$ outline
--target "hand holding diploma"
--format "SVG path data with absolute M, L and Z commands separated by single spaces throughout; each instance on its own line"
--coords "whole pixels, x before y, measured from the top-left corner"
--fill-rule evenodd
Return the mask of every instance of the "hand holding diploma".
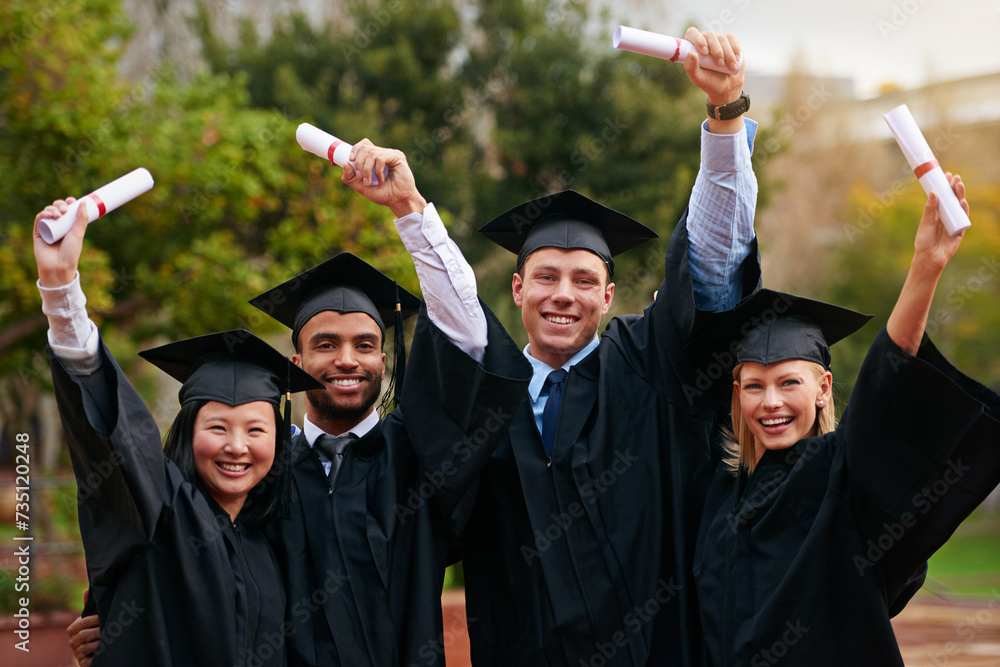
M 53 218 L 44 218 L 37 221 L 37 232 L 46 243 L 53 244 L 57 242 L 67 234 L 73 226 L 78 208 L 84 208 L 87 213 L 87 222 L 94 221 L 152 188 L 153 180 L 148 170 L 139 168 L 94 191 L 79 200 L 73 200 L 68 208 Z M 51 206 L 45 210 L 50 211 Z
M 961 230 L 957 234 L 951 232 L 940 213 L 940 195 L 930 192 L 918 228 L 914 245 L 914 263 L 921 268 L 940 273 L 957 251 L 966 230 Z M 947 173 L 944 175 L 948 194 L 954 198 L 963 216 L 968 216 L 969 206 L 966 196 L 966 187 L 960 176 Z
M 40 286 L 48 288 L 53 288 L 68 285 L 76 277 L 83 244 L 83 240 L 88 223 L 88 214 L 86 206 L 79 206 L 77 200 L 70 197 L 65 200 L 56 200 L 36 215 L 33 232 L 33 245 Z M 47 242 L 40 232 L 40 223 L 68 216 L 71 211 L 71 228 L 58 240 L 53 243 Z
M 936 192 L 930 191 L 918 227 L 914 244 L 914 253 L 910 268 L 896 304 L 887 322 L 886 329 L 892 341 L 911 355 L 917 355 L 925 332 L 934 295 L 941 276 L 948 263 L 955 254 L 965 234 L 965 229 L 954 234 L 947 228 L 940 210 L 940 197 Z M 967 217 L 969 210 L 965 186 L 959 175 L 943 174 L 950 196 L 954 197 L 963 215 Z
M 936 193 L 938 200 L 938 211 L 949 233 L 955 235 L 971 226 L 967 213 L 953 190 L 948 178 L 941 168 L 906 105 L 904 104 L 883 115 L 891 131 L 924 190 L 927 194 Z
M 298 126 L 296 133 L 296 140 L 303 149 L 327 160 L 332 164 L 345 168 L 349 165 L 353 168 L 353 162 L 350 158 L 353 146 L 322 130 L 308 123 L 303 123 Z M 379 181 L 376 171 L 371 173 L 371 185 L 378 185 Z M 387 167 L 382 173 L 383 180 L 389 177 Z
M 715 107 L 731 104 L 741 99 L 745 77 L 745 62 L 742 50 L 735 36 L 731 34 L 703 33 L 691 26 L 687 29 L 682 40 L 621 26 L 615 36 L 615 47 L 682 63 L 690 81 L 705 93 L 707 102 Z M 715 134 L 736 134 L 744 128 L 743 118 L 740 114 L 723 121 L 709 114 L 708 131 Z
M 613 37 L 613 46 L 617 48 L 674 62 L 686 63 L 689 54 L 694 53 L 698 58 L 698 63 L 701 68 L 732 75 L 736 73 L 742 68 L 743 54 L 723 53 L 721 59 L 718 53 L 712 54 L 709 49 L 700 49 L 686 39 L 676 38 L 625 26 L 619 26 Z
M 417 189 L 414 176 L 403 153 L 398 150 L 375 146 L 369 139 L 363 139 L 352 147 L 342 178 L 343 182 L 374 203 L 390 208 L 397 219 L 411 213 L 421 213 L 428 204 Z M 388 173 L 388 175 L 381 184 L 373 179 L 369 183 L 365 183 L 373 173 Z

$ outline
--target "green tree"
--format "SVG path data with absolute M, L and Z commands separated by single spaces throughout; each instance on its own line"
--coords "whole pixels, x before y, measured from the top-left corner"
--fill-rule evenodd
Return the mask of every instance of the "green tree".
M 868 348 L 877 334 L 885 325 L 898 296 L 912 259 L 914 236 L 927 197 L 915 181 L 887 207 L 878 201 L 870 188 L 859 185 L 854 188 L 844 211 L 873 211 L 872 219 L 862 218 L 862 224 L 854 216 L 845 228 L 844 241 L 834 254 L 831 276 L 823 297 L 837 304 L 874 314 L 874 319 L 859 332 L 836 345 L 833 350 L 835 375 L 843 399 L 848 397 Z M 968 195 L 973 223 L 956 254 L 946 269 L 936 292 L 927 327 L 927 334 L 944 355 L 961 370 L 994 389 L 1000 388 L 1000 362 L 996 354 L 996 332 L 1000 326 L 1000 215 L 1000 187 L 995 186 L 970 188 Z
M 662 276 L 662 259 L 668 238 L 687 203 L 698 167 L 703 96 L 677 64 L 612 49 L 613 24 L 588 12 L 589 3 L 571 0 L 564 2 L 520 0 L 507 3 L 477 3 L 476 32 L 463 73 L 466 80 L 489 82 L 492 129 L 489 142 L 478 142 L 474 212 L 467 232 L 521 201 L 567 188 L 575 189 L 652 227 L 662 238 L 616 260 L 616 299 L 611 315 L 638 310 L 648 304 Z M 470 232 L 464 243 L 481 277 L 481 290 L 501 315 L 509 319 L 518 317 L 509 295 L 511 258 Z
M 138 82 L 120 78 L 116 67 L 130 31 L 119 3 L 111 0 L 67 0 L 58 7 L 35 9 L 33 3 L 17 0 L 0 8 L 0 87 L 0 193 L 8 210 L 0 250 L 0 315 L 0 388 L 6 396 L 6 429 L 25 428 L 33 413 L 33 394 L 49 380 L 44 317 L 40 312 L 31 245 L 31 222 L 37 211 L 56 198 L 88 192 L 137 167 L 148 167 L 156 183 L 155 188 L 89 227 L 81 271 L 89 308 L 116 356 L 128 367 L 137 349 L 160 337 L 172 339 L 241 326 L 265 333 L 283 329 L 245 303 L 247 299 L 277 281 L 345 249 L 394 267 L 412 289 L 417 283 L 402 246 L 384 242 L 388 218 L 337 181 L 339 170 L 304 152 L 293 141 L 297 119 L 279 111 L 252 106 L 244 73 L 202 73 L 190 82 L 178 82 L 168 62 L 150 71 Z
M 611 46 L 612 25 L 589 12 L 587 3 L 526 0 L 508 3 L 466 2 L 403 3 L 398 0 L 354 0 L 345 5 L 343 20 L 317 28 L 298 15 L 278 22 L 270 39 L 264 42 L 252 25 L 244 23 L 235 46 L 216 39 L 210 13 L 204 10 L 199 23 L 208 61 L 215 72 L 246 72 L 253 105 L 282 110 L 352 141 L 364 136 L 406 152 L 422 190 L 446 216 L 454 215 L 451 232 L 477 270 L 482 294 L 514 332 L 521 330 L 509 296 L 510 258 L 473 233 L 477 227 L 518 202 L 566 188 L 575 188 L 652 226 L 664 237 L 670 234 L 687 200 L 699 163 L 699 123 L 703 116 L 701 95 L 678 65 L 614 50 Z M 665 240 L 623 258 L 615 313 L 641 308 L 655 289 Z

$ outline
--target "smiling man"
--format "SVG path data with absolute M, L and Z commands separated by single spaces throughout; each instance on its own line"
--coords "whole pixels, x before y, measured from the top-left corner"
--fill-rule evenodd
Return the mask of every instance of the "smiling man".
M 726 393 L 696 390 L 698 371 L 704 372 L 714 360 L 685 348 L 694 335 L 696 310 L 727 310 L 760 286 L 753 222 L 757 186 L 749 157 L 755 125 L 742 119 L 749 102 L 742 93 L 743 71 L 729 75 L 701 70 L 693 53 L 684 66 L 692 82 L 706 93 L 710 116 L 702 131 L 702 164 L 686 214 L 677 226 L 667 252 L 663 282 L 653 303 L 642 316 L 616 317 L 599 339 L 597 331 L 614 298 L 614 256 L 657 235 L 640 223 L 572 191 L 550 194 L 514 207 L 479 231 L 518 256 L 511 292 L 529 339 L 523 354 L 534 370 L 528 394 L 480 476 L 474 510 L 461 540 L 464 569 L 473 663 L 478 666 L 701 665 L 702 649 L 692 570 L 695 539 L 713 461 L 710 441 L 719 419 L 727 413 Z M 439 247 L 446 236 L 418 193 L 403 196 L 393 174 L 406 172 L 402 153 L 373 146 L 366 139 L 354 146 L 343 179 L 361 193 L 396 210 L 397 226 L 415 261 L 430 315 L 464 312 L 468 288 L 461 280 L 468 266 L 460 255 L 424 255 L 416 246 Z M 735 63 L 740 50 L 733 37 L 690 30 L 684 36 L 719 61 Z M 369 175 L 390 168 L 389 181 L 373 187 Z M 438 277 L 457 277 L 433 289 Z
M 420 309 L 420 301 L 383 274 L 352 254 L 343 253 L 250 300 L 252 304 L 292 328 L 293 361 L 325 386 L 308 392 L 303 430 L 292 440 L 293 510 L 289 518 L 269 523 L 269 535 L 285 578 L 288 600 L 286 631 L 289 665 L 419 665 L 442 638 L 441 588 L 448 550 L 461 530 L 472 506 L 463 499 L 503 432 L 524 392 L 530 371 L 519 351 L 488 311 L 478 311 L 490 341 L 472 357 L 454 345 L 424 312 L 420 315 L 410 354 L 410 372 L 404 377 L 402 322 Z M 399 408 L 381 419 L 376 409 L 386 371 L 385 338 L 389 329 L 395 329 L 393 379 Z
M 410 351 L 410 373 L 404 376 L 403 320 L 421 310 L 420 301 L 376 269 L 351 253 L 343 253 L 250 300 L 254 305 L 292 329 L 293 361 L 324 385 L 307 392 L 303 429 L 292 438 L 290 457 L 276 462 L 274 466 L 292 466 L 291 515 L 264 525 L 284 579 L 287 603 L 284 633 L 272 633 L 257 654 L 245 656 L 247 665 L 259 664 L 266 654 L 285 651 L 289 667 L 332 665 L 387 667 L 427 663 L 444 641 L 440 593 L 449 551 L 469 516 L 474 498 L 467 493 L 511 420 L 530 379 L 530 366 L 493 316 L 478 303 L 474 318 L 461 313 L 443 323 L 482 330 L 482 345 L 465 352 L 422 310 Z M 70 626 L 71 645 L 81 662 L 89 661 L 99 636 L 96 617 L 87 616 Z M 394 329 L 392 385 L 398 407 L 382 419 L 376 409 L 386 371 L 385 337 Z

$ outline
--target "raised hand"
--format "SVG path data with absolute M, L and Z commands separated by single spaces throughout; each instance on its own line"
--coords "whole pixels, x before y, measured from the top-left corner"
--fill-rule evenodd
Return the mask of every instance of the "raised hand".
M 956 235 L 950 235 L 938 213 L 938 196 L 930 192 L 918 227 L 914 245 L 914 264 L 928 270 L 941 272 L 957 250 L 967 229 Z M 965 198 L 966 188 L 959 175 L 945 174 L 964 211 L 969 215 L 969 204 Z
M 938 196 L 930 193 L 918 227 L 914 248 L 914 256 L 900 295 L 887 323 L 887 331 L 891 339 L 901 348 L 910 354 L 916 355 L 922 340 L 935 290 L 944 268 L 956 251 L 965 232 L 951 237 L 937 212 Z M 968 213 L 969 207 L 965 197 L 965 188 L 959 176 L 953 176 L 949 173 L 947 177 L 964 210 Z
M 397 218 L 416 212 L 422 212 L 427 203 L 416 188 L 415 179 L 403 153 L 398 150 L 379 147 L 366 138 L 355 144 L 352 149 L 349 160 L 355 165 L 345 164 L 342 181 L 374 203 L 389 207 Z M 378 174 L 382 175 L 386 166 L 389 170 L 388 178 L 379 179 L 379 185 L 371 185 L 371 175 L 373 170 Z
M 60 241 L 50 245 L 42 239 L 38 229 L 39 220 L 57 218 L 66 212 L 68 206 L 77 200 L 71 197 L 65 200 L 56 200 L 36 215 L 33 228 L 33 245 L 40 285 L 44 287 L 58 287 L 69 284 L 76 276 L 85 233 L 88 223 L 88 215 L 86 206 L 80 206 L 72 228 Z
M 698 54 L 690 53 L 684 63 L 684 68 L 693 84 L 705 92 L 709 102 L 715 105 L 726 104 L 737 100 L 743 91 L 746 62 L 737 71 L 736 64 L 742 50 L 736 37 L 732 34 L 703 33 L 692 26 L 686 30 L 684 37 L 693 44 L 698 52 L 703 55 L 710 55 L 717 64 L 727 66 L 734 74 L 726 74 L 700 68 Z

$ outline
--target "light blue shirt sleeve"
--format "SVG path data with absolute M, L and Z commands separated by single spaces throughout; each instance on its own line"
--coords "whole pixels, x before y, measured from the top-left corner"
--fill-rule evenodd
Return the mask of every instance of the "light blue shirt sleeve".
M 755 235 L 753 223 L 758 187 L 751 160 L 757 123 L 745 118 L 745 128 L 733 136 L 708 133 L 707 121 L 702 125 L 701 165 L 690 199 L 687 223 L 689 240 L 689 263 L 696 305 L 703 310 L 725 311 L 735 307 L 742 295 L 741 264 L 749 253 Z

